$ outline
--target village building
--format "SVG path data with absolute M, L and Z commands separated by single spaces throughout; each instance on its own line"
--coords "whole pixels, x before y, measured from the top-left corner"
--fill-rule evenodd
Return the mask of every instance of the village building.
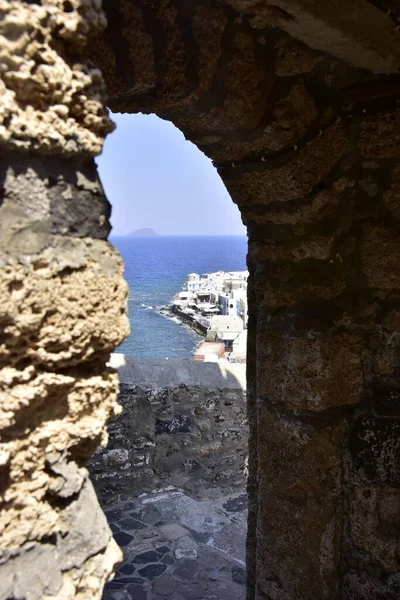
M 192 273 L 188 275 L 188 279 L 185 285 L 186 290 L 189 292 L 196 292 L 200 290 L 204 285 L 204 280 L 203 282 L 199 274 L 196 273 Z
M 242 330 L 232 342 L 232 351 L 230 354 L 229 358 L 231 362 L 246 362 L 247 344 L 247 329 Z
M 196 330 L 205 333 L 207 342 L 217 342 L 224 345 L 225 354 L 231 353 L 235 344 L 238 356 L 242 361 L 245 356 L 246 344 L 236 339 L 247 327 L 247 285 L 248 271 L 219 271 L 202 275 L 195 273 L 189 274 L 182 291 L 175 296 L 172 305 L 172 312 Z M 198 349 L 196 356 L 200 353 Z M 242 336 L 241 340 L 246 338 Z
M 224 342 L 226 350 L 232 350 L 232 344 L 233 342 L 243 330 L 244 326 L 243 320 L 239 316 L 220 315 L 216 315 L 209 318 L 209 327 L 207 333 L 207 341 L 217 341 Z
M 194 360 L 197 362 L 217 362 L 224 358 L 225 354 L 225 348 L 224 343 L 220 342 L 211 342 L 205 341 L 200 344 L 196 351 L 194 355 Z

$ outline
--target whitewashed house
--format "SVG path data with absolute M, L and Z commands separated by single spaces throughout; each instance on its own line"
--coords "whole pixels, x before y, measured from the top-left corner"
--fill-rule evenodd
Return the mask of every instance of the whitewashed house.
M 192 273 L 188 275 L 188 279 L 186 283 L 185 282 L 185 287 L 187 291 L 193 293 L 197 292 L 203 288 L 204 286 L 204 282 L 199 274 L 195 273 Z

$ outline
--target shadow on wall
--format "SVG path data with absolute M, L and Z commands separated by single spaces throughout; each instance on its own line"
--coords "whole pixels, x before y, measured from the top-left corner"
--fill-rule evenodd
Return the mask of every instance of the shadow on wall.
M 109 422 L 109 445 L 105 448 L 99 448 L 92 458 L 89 467 L 93 482 L 102 505 L 106 506 L 148 492 L 172 486 L 181 489 L 195 497 L 214 497 L 244 489 L 246 477 L 248 434 L 246 417 L 245 364 L 196 363 L 190 360 L 170 361 L 159 359 L 139 359 L 117 354 L 112 356 L 111 365 L 118 368 L 120 379 L 119 401 L 123 412 Z

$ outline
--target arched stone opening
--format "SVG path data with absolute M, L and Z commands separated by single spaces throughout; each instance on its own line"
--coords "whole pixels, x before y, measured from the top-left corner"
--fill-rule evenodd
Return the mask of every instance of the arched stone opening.
M 106 139 L 102 154 L 96 158 L 97 170 L 109 201 L 112 205 L 112 230 L 110 240 L 117 248 L 126 264 L 125 277 L 130 287 L 128 314 L 133 327 L 130 336 L 117 351 L 131 356 L 166 359 L 193 358 L 196 348 L 205 338 L 206 330 L 188 326 L 190 319 L 183 320 L 185 327 L 176 327 L 177 318 L 171 310 L 174 299 L 192 272 L 202 274 L 203 281 L 195 286 L 205 284 L 205 274 L 220 270 L 231 271 L 246 271 L 247 237 L 237 206 L 233 204 L 217 171 L 210 160 L 171 123 L 154 114 L 111 114 L 117 128 Z M 149 226 L 156 236 L 131 236 L 132 232 L 151 233 L 142 230 Z M 210 303 L 223 306 L 215 289 Z M 236 300 L 231 299 L 231 308 L 236 310 Z M 200 319 L 205 319 L 207 314 L 199 312 Z M 244 317 L 244 329 L 248 320 Z
M 249 2 L 203 3 L 188 7 L 180 3 L 104 3 L 109 15 L 109 31 L 89 51 L 105 75 L 112 107 L 127 111 L 148 110 L 170 119 L 220 165 L 220 173 L 249 227 L 251 284 L 250 339 L 252 351 L 248 369 L 251 469 L 248 598 L 395 599 L 399 593 L 398 537 L 399 519 L 398 322 L 400 277 L 398 269 L 398 61 L 396 4 L 370 2 L 318 4 L 300 1 L 260 5 Z M 63 199 L 86 198 L 90 204 L 102 198 L 93 174 L 83 162 L 97 153 L 110 126 L 105 111 L 100 77 L 85 61 L 86 38 L 105 24 L 96 2 L 4 2 L 2 7 L 5 60 L 2 64 L 1 137 L 6 173 L 2 208 L 3 300 L 3 384 L 6 396 L 6 434 L 2 438 L 3 499 L 6 593 L 28 597 L 25 577 L 31 556 L 49 566 L 37 595 L 76 597 L 98 597 L 114 561 L 115 550 L 104 527 L 96 538 L 67 536 L 66 531 L 79 529 L 74 502 L 84 498 L 86 473 L 75 474 L 101 436 L 116 393 L 115 376 L 103 368 L 108 355 L 126 332 L 120 266 L 105 238 L 106 206 L 89 230 L 80 229 L 79 201 L 71 220 L 54 216 Z M 67 560 L 71 547 L 83 549 L 73 563 Z M 77 312 L 76 295 L 88 299 Z M 61 214 L 71 215 L 71 203 Z M 111 315 L 105 328 L 104 313 Z
M 397 454 L 396 421 L 378 407 L 382 398 L 397 395 L 396 334 L 388 323 L 394 316 L 395 264 L 389 257 L 398 254 L 399 244 L 387 198 L 392 196 L 398 153 L 386 128 L 397 128 L 397 77 L 371 73 L 382 69 L 371 56 L 367 66 L 353 45 L 359 45 L 352 28 L 352 44 L 339 45 L 332 35 L 316 41 L 314 27 L 323 23 L 346 37 L 344 29 L 322 8 L 299 34 L 299 6 L 291 7 L 296 16 L 285 21 L 279 9 L 239 7 L 240 14 L 223 4 L 200 3 L 190 9 L 179 3 L 119 3 L 117 10 L 105 3 L 110 27 L 91 55 L 102 66 L 112 107 L 122 111 L 151 111 L 171 120 L 216 163 L 225 184 L 248 226 L 251 312 L 248 365 L 249 413 L 251 430 L 249 491 L 251 504 L 248 541 L 249 598 L 371 598 L 381 594 L 393 598 L 398 592 L 394 578 L 383 581 L 382 575 L 399 571 L 380 532 L 379 510 L 391 518 L 378 497 L 395 504 L 400 502 L 387 469 L 388 456 L 375 450 L 386 445 Z M 354 10 L 367 31 L 369 5 Z M 314 50 L 267 24 L 276 23 L 310 45 Z M 367 449 L 363 447 L 365 435 L 375 440 Z M 368 525 L 361 524 L 366 510 L 369 514 Z M 379 26 L 394 28 L 380 17 Z
M 98 171 L 112 206 L 114 220 L 111 241 L 120 252 L 125 264 L 125 278 L 129 286 L 128 312 L 132 328 L 131 334 L 112 357 L 111 364 L 118 368 L 120 384 L 119 402 L 124 410 L 108 424 L 109 439 L 107 447 L 98 449 L 89 464 L 91 478 L 100 503 L 108 518 L 116 540 L 124 549 L 124 563 L 119 566 L 115 580 L 105 589 L 105 599 L 112 593 L 155 598 L 166 589 L 181 597 L 191 594 L 206 598 L 211 593 L 231 599 L 244 597 L 246 516 L 247 428 L 245 394 L 245 365 L 226 361 L 201 363 L 194 360 L 195 349 L 205 338 L 160 311 L 160 304 L 169 304 L 190 273 L 246 270 L 247 236 L 224 237 L 234 227 L 242 234 L 239 215 L 210 161 L 171 124 L 154 115 L 113 115 L 118 127 L 108 138 L 98 165 Z M 128 232 L 149 225 L 162 235 L 158 237 L 118 237 L 118 232 Z M 212 301 L 220 305 L 218 294 Z

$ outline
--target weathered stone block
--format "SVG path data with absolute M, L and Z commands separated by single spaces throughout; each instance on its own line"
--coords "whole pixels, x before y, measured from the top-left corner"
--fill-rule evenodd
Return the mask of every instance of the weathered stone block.
M 384 579 L 380 579 L 369 574 L 365 571 L 359 571 L 351 570 L 344 576 L 342 586 L 342 596 L 343 600 L 397 600 L 400 596 L 400 578 L 399 574 L 390 576 Z
M 346 288 L 347 283 L 342 273 L 337 269 L 330 269 L 327 267 L 324 274 L 319 281 L 309 281 L 305 274 L 304 277 L 298 276 L 287 284 L 278 280 L 263 278 L 262 286 L 259 283 L 259 302 L 260 312 L 267 316 L 283 307 L 288 308 L 297 304 L 304 306 L 314 303 L 316 299 L 324 302 L 333 300 L 334 303 Z M 263 267 L 264 272 L 270 269 Z M 286 272 L 291 272 L 288 268 Z
M 224 177 L 224 181 L 233 199 L 241 205 L 249 206 L 254 205 L 267 206 L 274 202 L 281 203 L 303 197 L 310 193 L 327 176 L 336 163 L 350 148 L 350 143 L 341 127 L 336 127 L 331 130 L 329 135 L 315 138 L 312 142 L 300 152 L 293 155 L 293 160 L 289 161 L 285 165 L 267 169 L 248 172 L 229 171 Z
M 344 556 L 351 558 L 353 563 L 358 551 L 359 557 L 358 566 L 365 569 L 369 565 L 377 565 L 381 572 L 393 573 L 400 572 L 400 544 L 399 540 L 400 526 L 400 490 L 386 486 L 367 485 L 369 486 L 356 485 L 348 487 L 346 495 L 347 496 L 346 517 L 347 524 L 345 540 L 352 550 L 344 552 Z
M 278 0 L 272 4 L 268 2 L 260 4 L 257 0 L 227 0 L 240 14 L 247 14 L 253 28 L 269 31 L 269 27 L 277 27 L 288 33 L 292 38 L 303 41 L 308 47 L 322 50 L 330 56 L 336 57 L 348 64 L 379 72 L 391 72 L 398 69 L 398 50 L 392 49 L 396 39 L 392 21 L 386 19 L 387 13 L 376 9 L 375 5 L 364 6 L 361 0 L 353 2 L 333 2 L 328 5 L 311 3 L 298 0 L 288 3 L 284 0 Z M 342 11 L 346 12 L 346 19 L 342 20 Z M 336 61 L 330 60 L 331 65 L 336 65 Z M 303 66 L 301 61 L 300 73 Z
M 340 544 L 342 529 L 341 474 L 341 446 L 346 427 L 343 423 L 316 429 L 292 417 L 286 418 L 272 412 L 260 400 L 258 426 L 259 494 L 258 499 L 257 574 L 258 586 L 264 596 L 276 600 L 290 600 L 301 597 L 322 600 L 339 600 Z
M 390 211 L 394 218 L 399 219 L 400 217 L 400 197 L 399 193 L 400 187 L 400 165 L 396 165 L 393 170 L 388 188 L 383 195 L 385 205 Z
M 9 259 L 2 269 L 0 292 L 0 321 L 3 326 L 3 335 L 0 347 L 0 364 L 18 364 L 22 350 L 31 364 L 62 368 L 76 366 L 100 353 L 106 355 L 122 341 L 129 331 L 125 307 L 127 288 L 122 278 L 122 263 L 120 257 L 107 242 L 64 238 L 62 242 L 55 239 L 53 245 L 37 255 L 31 255 L 24 265 L 14 259 Z
M 29 597 L 33 600 L 41 600 L 45 596 L 57 596 L 61 589 L 63 582 L 53 545 L 49 544 L 29 544 L 23 548 L 22 547 L 19 553 L 13 556 L 12 554 L 1 557 L 6 564 L 0 564 L 0 574 L 1 578 L 0 591 L 0 597 L 5 599 L 15 597 L 25 598 Z
M 349 439 L 349 447 L 354 471 L 361 480 L 368 483 L 400 484 L 400 421 L 391 418 L 375 417 L 371 415 L 360 415 L 355 421 L 351 428 Z
M 1 541 L 2 551 L 0 561 L 0 594 L 2 598 L 29 598 L 33 600 L 40 600 L 45 597 L 65 598 L 69 600 L 78 598 L 82 590 L 96 598 L 100 598 L 103 587 L 110 576 L 116 564 L 121 558 L 121 552 L 113 538 L 104 515 L 97 502 L 92 485 L 86 476 L 80 492 L 76 494 L 72 500 L 58 507 L 60 518 L 58 522 L 53 522 L 53 534 L 44 538 L 52 543 L 43 543 L 43 537 L 36 535 L 38 542 L 29 541 L 12 546 L 7 551 Z M 33 517 L 26 513 L 23 517 L 27 525 Z M 30 534 L 35 538 L 35 531 Z
M 183 433 L 187 433 L 192 429 L 191 424 L 190 418 L 186 415 L 177 415 L 171 419 L 165 420 L 156 419 L 155 426 L 155 431 L 156 435 L 160 435 L 164 433 L 170 434 Z
M 338 333 L 326 338 L 315 334 L 306 338 L 284 336 L 270 332 L 258 334 L 260 341 L 258 394 L 273 404 L 289 407 L 295 411 L 305 410 L 318 411 L 333 407 L 356 404 L 360 400 L 363 387 L 362 367 L 360 353 L 363 346 L 362 338 L 356 333 Z
M 398 258 L 400 251 L 400 236 L 398 230 L 376 225 L 366 225 L 364 231 L 364 238 L 361 251 L 362 268 L 368 280 L 369 286 L 384 290 L 400 289 L 400 265 Z
M 23 3 L 13 0 L 1 4 L 0 30 L 2 54 L 0 70 L 1 88 L 0 117 L 0 142 L 9 148 L 36 151 L 43 154 L 62 154 L 66 156 L 94 156 L 100 153 L 105 135 L 114 129 L 107 115 L 102 77 L 100 71 L 87 63 L 83 55 L 89 38 L 103 30 L 106 23 L 103 13 L 95 2 L 82 2 L 71 4 L 72 10 L 64 10 L 65 3 L 61 0 L 48 3 Z
M 372 393 L 375 411 L 380 415 L 391 416 L 398 416 L 400 411 L 400 385 L 394 383 L 391 385 L 385 382 L 377 385 L 373 390 Z
M 400 123 L 400 112 L 398 109 L 385 114 L 381 114 L 379 119 L 372 117 L 366 117 L 362 122 L 360 135 L 361 149 L 363 156 L 374 159 L 381 158 L 385 158 L 399 155 L 400 149 L 400 139 L 398 135 L 393 135 L 393 132 L 398 130 Z

